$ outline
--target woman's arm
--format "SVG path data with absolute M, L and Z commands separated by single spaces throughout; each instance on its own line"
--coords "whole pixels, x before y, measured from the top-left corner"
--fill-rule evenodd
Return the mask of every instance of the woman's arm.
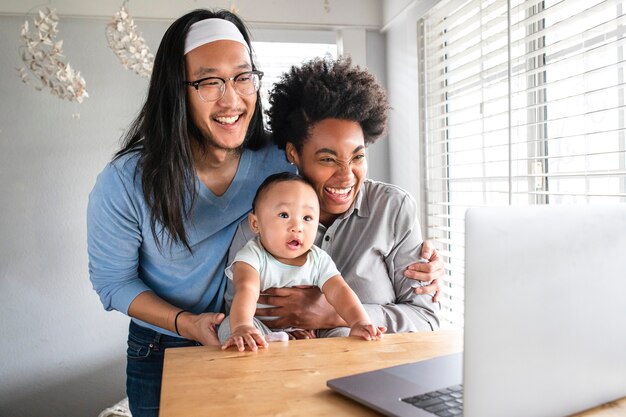
M 416 331 L 429 331 L 439 328 L 439 304 L 434 302 L 431 295 L 427 293 L 418 294 L 413 287 L 416 281 L 405 277 L 405 269 L 415 261 L 415 254 L 423 252 L 421 229 L 418 217 L 418 208 L 416 202 L 408 193 L 405 193 L 398 208 L 395 210 L 392 229 L 389 238 L 394 242 L 388 253 L 383 257 L 396 300 L 383 304 L 363 304 L 374 323 L 385 325 L 390 333 Z M 384 288 L 383 281 L 379 280 L 364 291 L 371 295 Z M 428 282 L 418 281 L 419 285 L 428 285 Z
M 275 306 L 268 308 L 258 308 L 256 312 L 257 316 L 264 316 L 279 317 L 271 321 L 271 326 L 277 328 L 295 327 L 305 329 L 323 329 L 348 326 L 347 324 L 330 304 L 324 295 L 317 286 L 307 287 L 271 288 L 264 291 L 259 298 L 259 303 Z

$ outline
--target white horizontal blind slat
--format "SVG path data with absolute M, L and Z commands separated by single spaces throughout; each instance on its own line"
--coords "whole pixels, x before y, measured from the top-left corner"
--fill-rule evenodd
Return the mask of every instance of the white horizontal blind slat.
M 626 4 L 616 0 L 517 0 L 459 1 L 442 0 L 422 19 L 422 113 L 427 177 L 425 204 L 427 237 L 433 239 L 446 264 L 445 289 L 449 294 L 442 303 L 444 318 L 451 325 L 462 326 L 462 302 L 464 247 L 464 212 L 469 207 L 484 205 L 510 205 L 613 202 L 626 202 Z

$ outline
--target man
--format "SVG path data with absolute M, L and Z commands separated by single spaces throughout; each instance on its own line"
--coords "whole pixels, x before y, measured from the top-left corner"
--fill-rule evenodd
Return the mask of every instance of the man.
M 128 342 L 127 389 L 132 416 L 157 415 L 164 349 L 168 347 L 219 344 L 214 328 L 223 318 L 224 274 L 226 255 L 236 227 L 247 215 L 255 191 L 265 177 L 276 172 L 293 170 L 280 150 L 267 144 L 258 89 L 262 75 L 254 65 L 247 30 L 239 18 L 227 11 L 196 10 L 176 20 L 166 32 L 157 53 L 146 102 L 127 134 L 122 148 L 99 176 L 90 197 L 88 211 L 88 242 L 90 278 L 106 309 L 120 311 L 132 317 Z

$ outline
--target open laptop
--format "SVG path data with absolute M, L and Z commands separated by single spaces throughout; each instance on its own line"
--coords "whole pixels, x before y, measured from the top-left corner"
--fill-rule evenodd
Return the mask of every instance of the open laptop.
M 469 209 L 466 214 L 465 303 L 464 354 L 451 355 L 327 381 L 329 387 L 386 415 L 411 417 L 447 415 L 415 406 L 404 399 L 462 384 L 462 412 L 465 417 L 520 417 L 565 416 L 626 396 L 626 205 L 581 205 L 577 206 L 536 206 Z

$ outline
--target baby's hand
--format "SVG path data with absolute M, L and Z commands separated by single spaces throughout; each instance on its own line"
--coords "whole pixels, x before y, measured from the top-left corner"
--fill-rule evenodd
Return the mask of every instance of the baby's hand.
M 378 340 L 382 338 L 383 334 L 386 330 L 386 327 L 377 327 L 370 323 L 366 322 L 358 322 L 352 326 L 350 332 L 350 336 L 355 336 L 364 338 L 366 340 Z
M 223 351 L 224 350 L 231 346 L 236 346 L 240 352 L 245 350 L 245 344 L 249 347 L 251 351 L 256 351 L 258 347 L 265 348 L 269 345 L 261 333 L 256 327 L 247 325 L 241 325 L 231 330 L 231 333 L 229 337 L 222 346 Z

